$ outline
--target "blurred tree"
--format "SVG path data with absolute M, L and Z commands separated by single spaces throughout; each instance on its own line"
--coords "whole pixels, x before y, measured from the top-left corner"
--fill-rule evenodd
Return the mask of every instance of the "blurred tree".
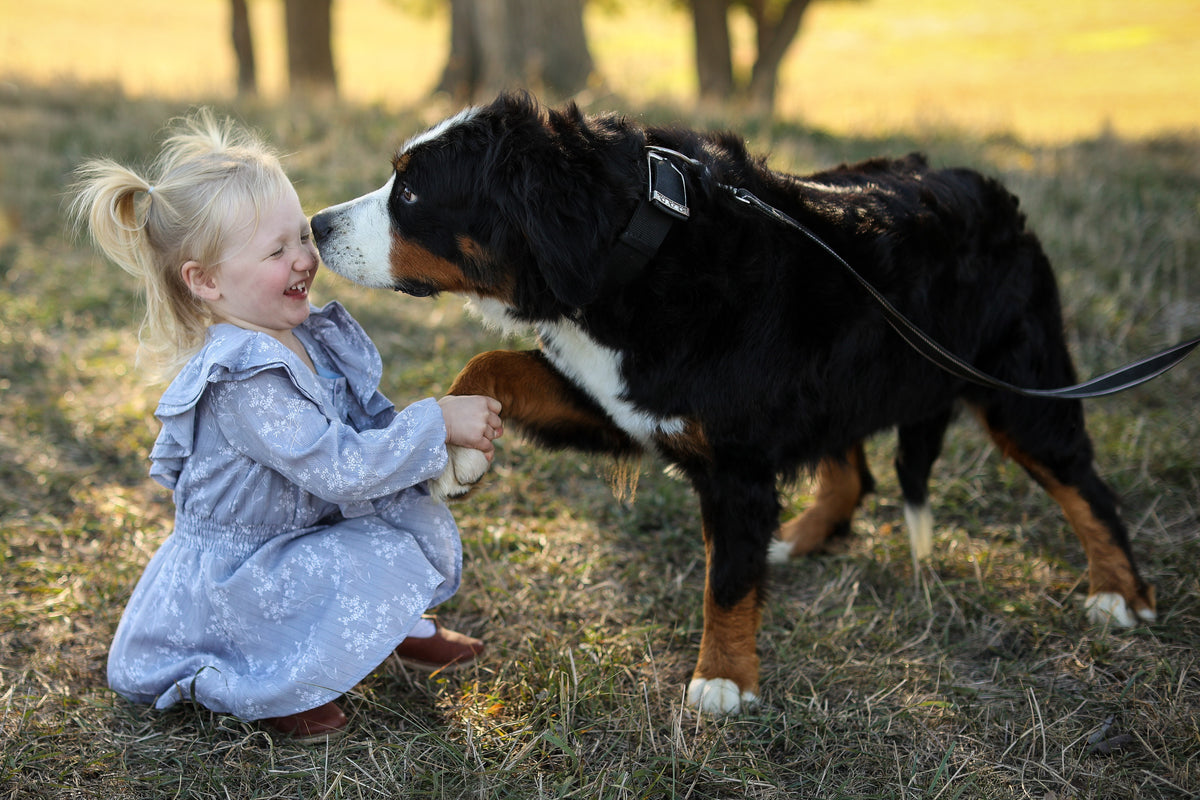
M 335 95 L 337 86 L 332 53 L 332 0 L 284 0 L 289 90 L 293 95 L 304 94 Z
M 231 21 L 233 45 L 238 68 L 237 85 L 239 96 L 254 96 L 257 92 L 256 67 L 253 44 L 246 0 L 231 0 Z
M 502 90 L 521 87 L 553 97 L 567 97 L 586 87 L 594 68 L 583 25 L 583 0 L 450 0 L 451 20 L 450 53 L 437 89 L 462 102 L 484 99 Z
M 701 99 L 712 101 L 744 100 L 760 110 L 768 112 L 774 108 L 780 67 L 788 49 L 798 34 L 802 18 L 813 0 L 690 0 L 693 13 L 697 73 Z M 756 40 L 756 56 L 748 79 L 738 80 L 733 69 L 728 21 L 729 11 L 734 8 L 742 8 L 749 14 L 755 26 Z
M 729 0 L 691 0 L 693 15 L 695 57 L 699 89 L 701 99 L 723 101 L 732 97 L 734 93 L 732 51 L 728 23 Z

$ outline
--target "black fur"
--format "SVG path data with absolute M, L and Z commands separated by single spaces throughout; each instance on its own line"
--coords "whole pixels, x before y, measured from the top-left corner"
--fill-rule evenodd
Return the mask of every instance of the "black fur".
M 963 359 L 1002 380 L 1032 388 L 1074 383 L 1054 275 L 1014 196 L 994 180 L 965 169 L 932 169 L 920 155 L 845 166 L 802 178 L 771 170 L 736 137 L 641 125 L 620 115 L 586 116 L 573 106 L 547 111 L 523 96 L 507 96 L 398 157 L 397 189 L 406 182 L 421 199 L 410 207 L 393 196 L 391 211 L 396 234 L 420 243 L 467 275 L 478 293 L 503 299 L 513 317 L 531 323 L 571 320 L 596 342 L 621 354 L 626 399 L 651 416 L 689 420 L 704 446 L 679 446 L 670 436 L 655 436 L 654 446 L 683 470 L 699 494 L 707 539 L 713 599 L 727 609 L 762 587 L 767 546 L 778 525 L 777 481 L 845 454 L 865 437 L 894 426 L 900 430 L 897 466 L 906 499 L 919 506 L 953 408 L 964 400 L 1031 473 L 1048 488 L 1075 487 L 1109 530 L 1110 544 L 1128 556 L 1129 550 L 1111 493 L 1095 474 L 1080 402 L 1018 397 L 963 383 L 915 354 L 889 327 L 874 301 L 818 246 L 733 198 L 721 184 L 743 187 L 806 225 L 873 283 L 900 311 Z M 661 145 L 701 161 L 707 169 L 685 167 L 692 220 L 675 223 L 657 254 L 637 277 L 619 286 L 606 283 L 602 265 L 644 190 L 644 146 Z M 608 422 L 607 436 L 519 417 L 508 422 L 547 443 L 624 451 L 635 445 Z M 1129 562 L 1139 593 L 1146 591 Z

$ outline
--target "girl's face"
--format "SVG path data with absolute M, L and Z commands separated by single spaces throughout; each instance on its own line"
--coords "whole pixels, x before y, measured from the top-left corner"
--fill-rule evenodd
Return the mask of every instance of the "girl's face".
M 256 229 L 249 222 L 243 231 L 233 231 L 229 237 L 231 244 L 217 269 L 203 279 L 203 285 L 191 284 L 197 295 L 207 302 L 217 318 L 246 329 L 262 331 L 278 338 L 290 337 L 292 329 L 306 320 L 309 314 L 308 294 L 318 267 L 318 254 L 312 239 L 310 226 L 294 189 L 289 185 L 274 205 L 263 210 Z

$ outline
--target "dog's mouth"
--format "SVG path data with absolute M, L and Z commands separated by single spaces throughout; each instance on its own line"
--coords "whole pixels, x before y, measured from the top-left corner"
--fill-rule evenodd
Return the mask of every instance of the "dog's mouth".
M 392 287 L 394 291 L 403 293 L 414 297 L 423 298 L 432 297 L 439 294 L 439 289 L 432 284 L 423 281 L 401 280 L 394 283 Z

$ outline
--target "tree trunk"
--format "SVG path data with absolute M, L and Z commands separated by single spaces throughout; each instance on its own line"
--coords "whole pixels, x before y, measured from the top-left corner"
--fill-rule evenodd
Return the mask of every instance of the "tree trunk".
M 733 95 L 734 87 L 730 37 L 728 25 L 728 0 L 692 0 L 695 38 L 695 54 L 699 93 L 702 101 L 721 101 L 729 99 Z
M 753 10 L 757 34 L 758 51 L 747 92 L 748 97 L 752 104 L 766 112 L 774 108 L 778 84 L 778 72 L 788 49 L 798 34 L 803 16 L 812 0 L 789 0 L 777 19 L 768 19 L 763 0 L 756 0 Z
M 544 44 L 539 60 L 543 68 L 542 81 L 550 93 L 566 97 L 587 88 L 595 67 L 588 46 L 583 17 L 585 0 L 525 0 L 527 11 L 532 23 L 528 29 L 533 35 L 540 35 Z M 550 8 L 555 9 L 552 15 L 548 13 Z
M 336 95 L 336 80 L 332 52 L 332 0 L 285 0 L 285 18 L 289 90 L 294 95 L 307 94 Z
M 246 0 L 231 0 L 232 40 L 238 69 L 237 88 L 239 96 L 254 96 L 257 92 L 256 66 L 249 18 Z
M 452 0 L 451 53 L 438 88 L 457 97 L 470 97 L 483 100 L 505 89 L 525 88 L 557 99 L 571 95 L 586 87 L 594 66 L 587 44 L 583 23 L 583 0 Z
M 448 94 L 459 104 L 471 101 L 475 87 L 480 83 L 480 35 L 476 23 L 475 0 L 450 0 L 451 16 L 451 31 L 450 52 L 436 91 Z

